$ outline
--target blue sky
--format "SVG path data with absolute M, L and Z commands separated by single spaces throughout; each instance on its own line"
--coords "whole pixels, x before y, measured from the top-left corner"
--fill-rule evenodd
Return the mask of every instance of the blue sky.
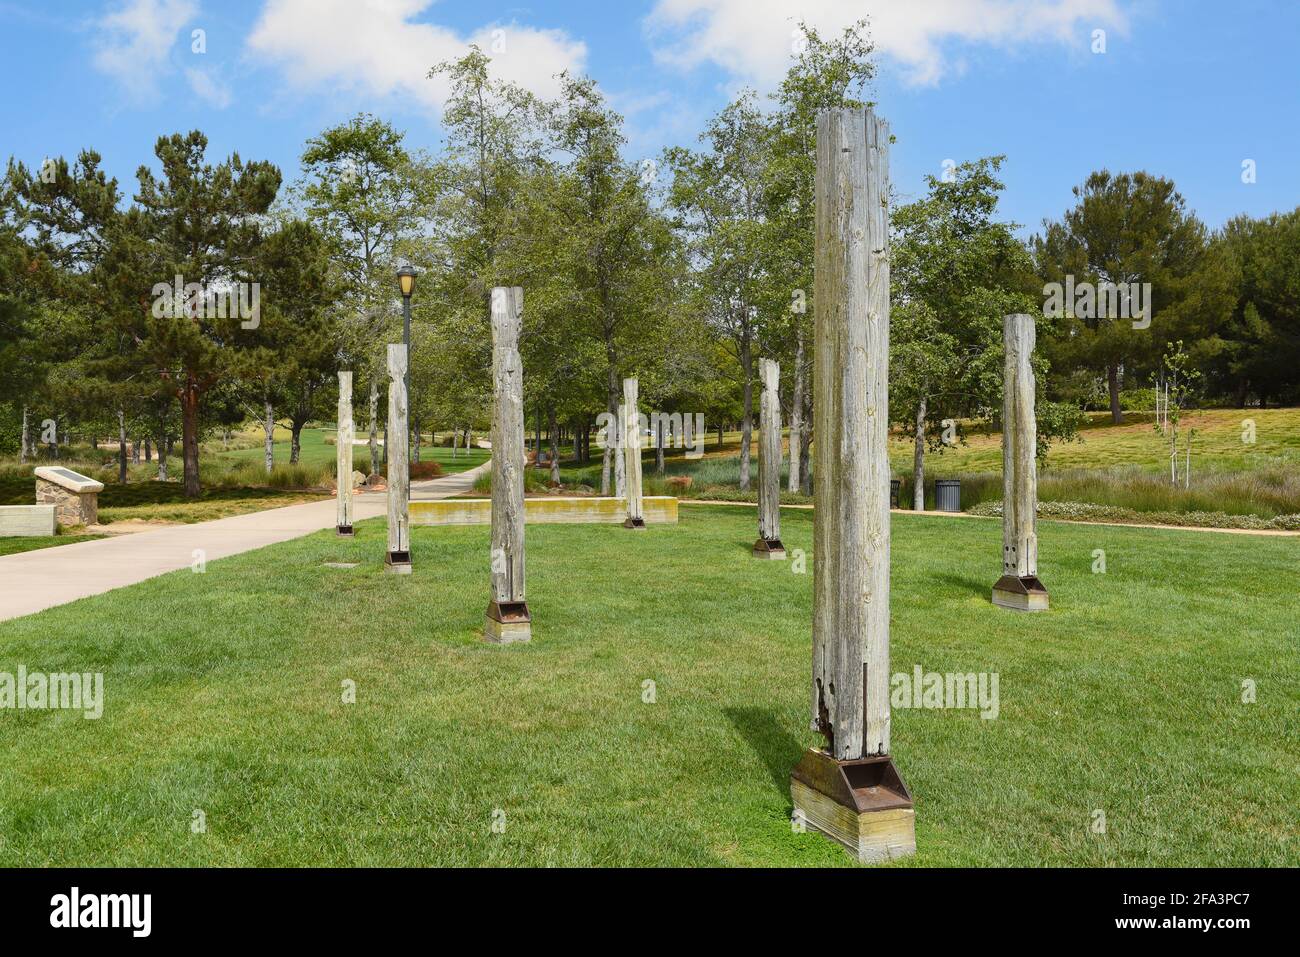
M 782 73 L 798 16 L 831 30 L 865 12 L 872 15 L 880 75 L 872 92 L 898 139 L 892 158 L 893 181 L 906 198 L 920 194 L 923 174 L 940 172 L 943 162 L 1006 153 L 1004 216 L 1032 228 L 1070 205 L 1070 189 L 1095 168 L 1142 169 L 1172 177 L 1192 208 L 1212 227 L 1238 213 L 1263 214 L 1300 205 L 1300 4 L 1285 0 L 908 0 L 645 0 L 641 2 L 554 0 L 526 5 L 488 0 L 0 0 L 0 63 L 6 95 L 0 102 L 0 156 L 15 155 L 31 164 L 92 145 L 128 190 L 158 135 L 198 127 L 209 135 L 213 152 L 275 161 L 293 179 L 305 138 L 364 109 L 394 121 L 414 146 L 437 147 L 440 88 L 424 76 L 433 61 L 457 55 L 473 39 L 491 50 L 502 73 L 544 94 L 554 88 L 553 74 L 564 67 L 589 72 L 628 119 L 628 158 L 654 157 L 666 145 L 691 144 L 710 115 L 744 84 L 768 92 Z M 1242 162 L 1255 160 L 1258 181 L 1242 183 Z M 194 29 L 205 30 L 206 52 L 192 51 Z M 1097 29 L 1105 30 L 1105 53 L 1091 52 Z

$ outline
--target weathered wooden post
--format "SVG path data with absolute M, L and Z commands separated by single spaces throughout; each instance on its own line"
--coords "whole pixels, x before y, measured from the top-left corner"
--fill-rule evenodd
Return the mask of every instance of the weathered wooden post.
M 620 421 L 619 426 L 623 447 L 627 516 L 624 524 L 625 528 L 644 530 L 643 503 L 641 447 L 642 443 L 638 403 L 638 378 L 632 377 L 623 379 L 624 400 L 620 407 Z
M 1031 360 L 1035 344 L 1035 323 L 1033 315 L 1017 314 L 1004 317 L 1003 495 L 1003 575 L 992 588 L 992 602 L 998 606 L 1027 611 L 1046 611 L 1049 606 L 1048 592 L 1037 577 L 1036 509 L 1037 505 L 1035 383 Z
M 339 393 L 337 411 L 336 452 L 337 494 L 337 535 L 341 537 L 353 537 L 353 490 L 352 486 L 354 427 L 352 405 L 352 384 L 353 372 L 341 370 L 338 374 L 339 382 Z
M 518 345 L 522 322 L 523 290 L 519 287 L 495 287 L 492 292 L 491 317 L 493 352 L 494 412 L 492 429 L 491 598 L 486 615 L 484 638 L 497 643 L 528 641 L 531 637 L 531 616 L 525 599 L 524 506 L 524 482 L 525 456 L 522 366 Z
M 779 390 L 779 364 L 763 357 L 758 363 L 762 389 L 760 404 L 758 513 L 759 525 L 759 537 L 753 548 L 753 556 L 762 559 L 786 559 L 786 553 L 780 538 L 780 470 L 782 458 Z M 798 455 L 797 449 L 792 448 L 792 455 Z
M 861 861 L 880 861 L 915 852 L 913 802 L 890 757 L 889 578 L 888 351 L 889 347 L 888 124 L 869 109 L 821 110 L 817 119 L 814 400 L 814 586 L 812 728 L 826 737 L 825 749 L 809 749 L 792 772 L 791 787 L 795 818 L 844 844 Z
M 388 344 L 387 360 L 390 379 L 387 429 L 391 442 L 386 443 L 387 453 L 387 540 L 386 571 L 398 574 L 410 574 L 412 570 L 409 531 L 409 501 L 410 497 L 408 443 L 401 438 L 407 435 L 408 405 L 405 381 L 408 364 L 407 348 L 403 343 Z

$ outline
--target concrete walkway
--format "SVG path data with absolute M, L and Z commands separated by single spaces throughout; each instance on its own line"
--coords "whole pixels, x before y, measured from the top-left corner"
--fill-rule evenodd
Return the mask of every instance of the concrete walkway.
M 0 622 L 143 581 L 162 574 L 191 567 L 200 548 L 206 562 L 296 538 L 336 526 L 336 500 L 332 499 L 279 508 L 194 524 L 163 526 L 149 531 L 36 550 L 0 557 Z M 466 472 L 412 484 L 412 499 L 441 499 L 470 491 L 475 481 L 491 467 L 488 462 Z M 382 493 L 354 494 L 354 521 L 386 515 L 387 495 Z

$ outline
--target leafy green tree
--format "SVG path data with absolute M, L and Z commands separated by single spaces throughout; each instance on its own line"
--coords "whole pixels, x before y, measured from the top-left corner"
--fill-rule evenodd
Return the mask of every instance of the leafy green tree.
M 1154 370 L 1160 361 L 1158 343 L 1172 331 L 1180 311 L 1172 307 L 1189 297 L 1208 244 L 1205 227 L 1190 213 L 1172 181 L 1143 172 L 1114 174 L 1105 170 L 1091 173 L 1083 184 L 1072 189 L 1077 202 L 1059 222 L 1045 221 L 1044 232 L 1031 241 L 1040 279 L 1045 283 L 1063 283 L 1071 275 L 1075 284 L 1151 284 L 1150 325 L 1142 327 L 1115 315 L 1076 316 L 1072 304 L 1066 303 L 1066 316 L 1058 335 L 1046 340 L 1054 368 L 1086 368 L 1106 378 L 1110 411 L 1115 422 L 1123 422 L 1120 395 L 1124 371 Z
M 243 162 L 237 153 L 216 165 L 206 162 L 207 137 L 199 131 L 159 138 L 154 150 L 162 168 L 161 178 L 146 166 L 139 169 L 138 215 L 128 220 L 147 243 L 144 267 L 137 280 L 149 286 L 171 283 L 176 275 L 186 284 L 199 283 L 204 291 L 218 291 L 259 281 L 254 272 L 263 232 L 262 220 L 275 198 L 281 182 L 280 172 L 271 162 Z M 204 394 L 222 380 L 239 362 L 239 350 L 256 345 L 248 333 L 258 320 L 233 309 L 215 309 L 188 296 L 183 308 L 152 307 L 145 314 L 142 347 L 177 395 L 181 409 L 184 488 L 187 498 L 199 495 L 199 446 L 200 408 Z
M 397 313 L 397 250 L 404 237 L 415 229 L 422 204 L 420 172 L 403 143 L 404 137 L 391 124 L 362 113 L 347 122 L 328 129 L 308 141 L 302 157 L 303 182 L 300 191 L 307 216 L 328 241 L 339 276 L 341 308 L 348 317 L 341 351 L 344 368 L 356 367 L 368 382 L 369 440 L 372 471 L 378 471 L 379 388 L 387 382 L 386 347 Z
M 927 177 L 928 195 L 894 211 L 891 274 L 895 306 L 891 318 L 891 418 L 914 435 L 913 484 L 916 508 L 923 507 L 925 449 L 940 451 L 958 438 L 956 422 L 959 417 L 991 415 L 1002 393 L 1002 324 L 1006 314 L 1034 311 L 1037 304 L 1025 291 L 1032 283 L 1032 264 L 1023 245 L 1014 236 L 1015 225 L 996 220 L 998 197 L 1005 186 L 998 177 L 1002 156 L 958 164 L 951 177 Z
M 1191 342 L 1206 370 L 1207 387 L 1244 408 L 1251 399 L 1263 406 L 1271 402 L 1288 404 L 1300 401 L 1300 379 L 1294 372 L 1300 365 L 1300 209 L 1256 219 L 1243 216 L 1231 219 L 1212 240 L 1208 267 L 1202 271 L 1196 293 L 1222 303 L 1223 322 L 1202 339 Z M 1216 281 L 1228 284 L 1221 299 Z

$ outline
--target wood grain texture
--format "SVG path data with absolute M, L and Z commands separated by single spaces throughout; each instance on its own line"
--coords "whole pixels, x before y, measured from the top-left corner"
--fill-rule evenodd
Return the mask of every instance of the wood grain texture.
M 352 401 L 353 372 L 341 370 L 338 374 L 339 384 L 336 441 L 337 518 L 336 523 L 339 528 L 350 528 L 353 523 L 353 494 L 352 481 L 355 432 Z
M 760 400 L 759 460 L 758 517 L 760 538 L 770 542 L 780 540 L 780 472 L 782 459 L 781 438 L 781 416 L 779 392 L 779 364 L 762 357 L 759 361 L 759 371 L 762 388 Z
M 408 405 L 405 382 L 408 361 L 406 345 L 400 343 L 388 344 L 387 355 L 387 367 L 390 380 L 388 395 L 388 434 L 390 438 L 387 450 L 387 519 L 388 527 L 387 548 L 390 555 L 408 555 L 410 550 L 409 521 L 410 482 L 409 478 L 408 443 L 402 439 L 407 435 Z
M 1035 345 L 1035 325 L 1033 316 L 1025 314 L 1004 316 L 1004 350 L 1003 467 L 1004 490 L 1003 527 L 1003 574 L 1024 578 L 1037 576 L 1036 508 L 1037 504 L 1035 382 L 1031 361 Z
M 889 752 L 889 471 L 887 458 L 889 313 L 888 181 L 889 126 L 870 110 L 835 109 L 819 112 L 817 132 L 814 361 L 814 606 L 812 726 L 828 736 L 832 756 L 847 759 Z
M 640 427 L 638 399 L 639 385 L 637 377 L 623 378 L 624 401 L 620 407 L 621 418 L 620 431 L 623 441 L 623 449 L 627 507 L 626 518 L 630 521 L 643 519 L 642 503 L 643 497 L 642 464 L 641 452 L 643 439 Z
M 493 351 L 494 414 L 492 428 L 491 584 L 493 600 L 502 603 L 525 601 L 524 518 L 524 474 L 525 460 L 522 364 L 518 346 L 522 325 L 523 291 L 521 287 L 494 287 L 491 299 L 491 319 Z

